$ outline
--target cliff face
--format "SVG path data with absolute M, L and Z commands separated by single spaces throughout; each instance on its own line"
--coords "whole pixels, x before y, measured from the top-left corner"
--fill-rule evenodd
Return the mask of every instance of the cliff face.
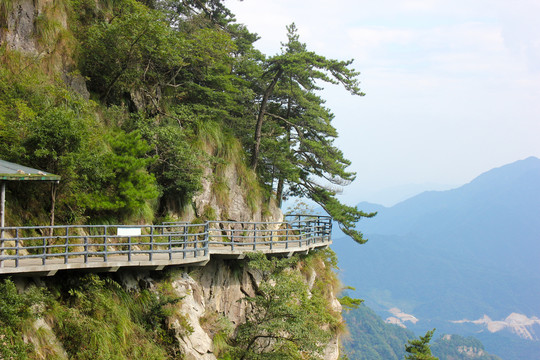
M 264 273 L 248 264 L 250 260 L 232 260 L 214 259 L 204 267 L 191 270 L 173 270 L 167 273 L 123 272 L 110 276 L 70 276 L 60 279 L 42 279 L 37 282 L 48 300 L 32 306 L 40 311 L 40 318 L 24 325 L 23 340 L 29 346 L 28 353 L 34 359 L 103 358 L 130 358 L 137 355 L 146 358 L 181 358 L 186 360 L 236 358 L 242 345 L 242 329 L 255 312 L 261 311 L 260 304 L 253 300 L 258 296 L 268 297 L 268 279 Z M 324 254 L 318 252 L 300 260 L 285 271 L 290 278 L 299 277 L 308 290 L 308 296 L 315 303 L 323 300 L 326 314 L 319 314 L 321 319 L 327 318 L 319 325 L 329 331 L 330 336 L 318 351 L 307 350 L 303 353 L 312 359 L 337 360 L 339 356 L 339 334 L 341 326 L 341 306 L 334 294 L 336 290 L 328 280 L 330 265 L 326 262 Z M 136 318 L 154 318 L 144 326 L 163 320 L 162 327 L 150 327 L 146 334 L 141 334 L 140 322 Z M 19 289 L 31 294 L 36 292 L 31 281 L 20 279 L 16 279 Z M 136 315 L 135 304 L 141 303 L 146 304 L 142 310 L 145 316 Z M 266 346 L 270 349 L 277 337 L 255 350 L 262 353 Z M 308 328 L 308 343 L 310 336 L 316 337 L 318 329 Z M 156 302 L 147 301 L 150 293 L 155 294 Z M 270 307 L 276 305 L 271 302 L 266 303 Z M 150 349 L 145 352 L 136 347 Z M 147 343 L 141 343 L 141 339 L 146 339 Z M 0 295 L 0 303 L 5 300 Z M 259 324 L 265 327 L 264 320 Z M 157 302 L 165 305 L 155 306 Z M 273 284 L 276 288 L 282 284 Z M 65 283 L 59 286 L 58 281 Z
M 246 312 L 250 312 L 250 303 L 246 300 L 246 296 L 253 297 L 258 289 L 261 279 L 260 273 L 252 269 L 245 268 L 235 274 L 231 269 L 231 267 L 222 260 L 215 260 L 191 275 L 184 273 L 176 278 L 172 283 L 176 293 L 183 298 L 180 310 L 186 315 L 193 327 L 193 332 L 186 336 L 178 336 L 178 340 L 182 347 L 187 360 L 204 359 L 216 359 L 213 341 L 214 334 L 210 326 L 204 326 L 203 319 L 211 314 L 222 316 L 229 320 L 234 328 L 246 321 Z M 338 338 L 336 334 L 325 349 L 323 358 L 329 360 L 337 360 L 339 356 Z M 335 312 L 341 312 L 341 306 L 335 297 L 331 302 Z M 318 274 L 313 274 L 311 279 L 306 279 L 312 286 Z
M 46 1 L 22 0 L 18 0 L 11 2 L 6 2 L 3 16 L 4 26 L 0 28 L 0 42 L 8 45 L 11 49 L 36 54 L 38 53 L 36 39 L 36 30 L 35 23 L 36 19 L 42 11 L 47 2 Z

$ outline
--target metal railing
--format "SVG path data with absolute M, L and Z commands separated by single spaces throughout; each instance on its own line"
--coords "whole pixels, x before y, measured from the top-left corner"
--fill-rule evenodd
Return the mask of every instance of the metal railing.
M 179 263 L 208 259 L 211 254 L 236 254 L 255 251 L 270 252 L 285 252 L 291 249 L 296 251 L 330 243 L 331 235 L 332 219 L 327 216 L 296 215 L 287 217 L 285 222 L 254 222 L 210 221 L 200 224 L 194 224 L 181 222 L 158 225 L 85 225 L 45 226 L 5 227 L 0 230 L 0 273 L 9 273 L 8 268 L 32 267 L 33 271 L 41 266 L 60 264 L 70 264 L 70 268 L 84 267 L 85 264 L 92 264 L 97 268 L 101 262 L 105 265 L 111 262 L 129 264 L 135 262 L 169 261 Z

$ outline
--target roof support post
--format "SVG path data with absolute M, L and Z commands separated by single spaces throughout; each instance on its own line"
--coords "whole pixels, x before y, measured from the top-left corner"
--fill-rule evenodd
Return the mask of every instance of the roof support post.
M 1 232 L 1 236 L 3 239 L 3 228 L 5 225 L 5 187 L 6 185 L 4 181 L 0 182 L 1 191 L 0 200 L 0 227 L 2 228 Z
M 3 251 L 4 243 L 4 229 L 5 221 L 4 223 L 5 209 L 5 182 L 1 180 L 0 185 L 0 240 L 0 267 L 3 267 L 4 264 L 2 258 L 4 254 L 4 249 Z
M 54 181 L 51 185 L 51 203 L 50 224 L 50 232 L 49 236 L 52 237 L 53 235 L 53 230 L 55 218 L 55 210 L 56 194 L 59 181 Z

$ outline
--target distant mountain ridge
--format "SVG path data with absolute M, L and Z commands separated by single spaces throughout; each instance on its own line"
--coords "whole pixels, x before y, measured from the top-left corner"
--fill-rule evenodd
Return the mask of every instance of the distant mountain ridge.
M 362 220 L 358 227 L 370 241 L 360 247 L 345 239 L 341 242 L 337 231 L 333 247 L 339 258 L 344 282 L 357 288 L 356 296 L 366 299 L 366 303 L 384 317 L 390 316 L 389 309 L 396 308 L 419 319 L 418 324 L 406 325 L 418 333 L 436 327 L 443 332 L 467 335 L 480 331 L 486 335 L 488 340 L 482 339 L 486 346 L 490 346 L 488 324 L 477 320 L 488 316 L 494 324 L 502 323 L 512 314 L 522 315 L 524 319 L 540 318 L 540 159 L 531 157 L 483 173 L 469 183 L 453 190 L 425 192 L 390 207 L 366 203 L 358 204 L 363 211 L 379 211 L 375 218 Z M 520 324 L 516 328 L 502 327 L 497 333 L 498 340 L 494 345 L 503 347 L 505 339 L 516 338 Z M 518 355 L 486 349 L 506 359 L 540 359 L 540 341 L 536 357 L 514 351 Z M 525 327 L 531 333 L 538 333 L 535 321 Z M 450 323 L 467 319 L 468 323 Z M 535 350 L 536 343 L 529 341 Z
M 364 234 L 393 235 L 405 236 L 427 247 L 435 247 L 440 250 L 448 251 L 450 255 L 462 256 L 464 252 L 488 265 L 499 264 L 502 257 L 508 266 L 540 275 L 540 159 L 533 157 L 529 158 L 491 170 L 479 176 L 469 183 L 453 190 L 425 192 L 389 208 L 379 209 L 379 214 L 373 219 L 364 222 L 361 227 Z M 358 206 L 363 210 L 365 203 Z

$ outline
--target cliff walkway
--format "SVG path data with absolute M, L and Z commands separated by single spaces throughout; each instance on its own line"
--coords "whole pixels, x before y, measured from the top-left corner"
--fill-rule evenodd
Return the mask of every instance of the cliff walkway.
M 159 225 L 89 225 L 6 227 L 0 228 L 0 275 L 53 275 L 59 270 L 116 271 L 121 268 L 144 268 L 152 270 L 160 270 L 168 266 L 204 266 L 213 257 L 240 259 L 250 252 L 260 252 L 285 256 L 291 256 L 296 253 L 306 253 L 312 249 L 325 247 L 331 244 L 332 219 L 327 216 L 294 215 L 286 217 L 284 222 L 252 222 L 210 221 L 198 224 L 176 222 Z

